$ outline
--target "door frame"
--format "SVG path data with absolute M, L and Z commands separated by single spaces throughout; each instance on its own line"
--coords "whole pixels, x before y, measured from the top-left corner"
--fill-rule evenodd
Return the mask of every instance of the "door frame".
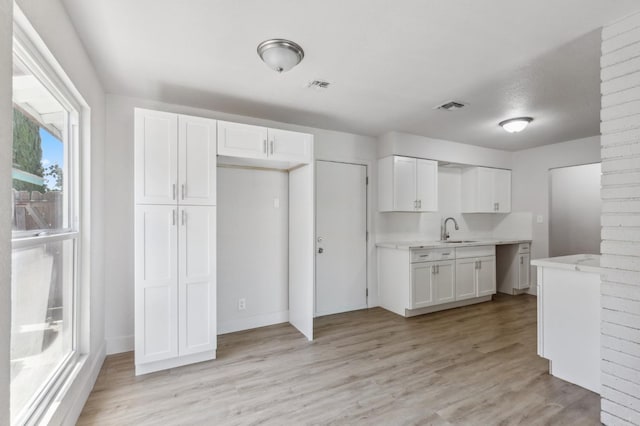
M 361 166 L 365 167 L 365 225 L 366 229 L 365 248 L 365 276 L 366 298 L 366 304 L 367 308 L 372 307 L 370 301 L 370 278 L 369 269 L 370 265 L 369 256 L 369 245 L 371 241 L 370 228 L 370 220 L 369 216 L 370 212 L 369 205 L 370 200 L 369 193 L 369 176 L 370 166 L 369 162 L 331 160 L 315 159 L 314 194 L 314 202 L 315 208 L 314 212 L 314 318 L 317 318 L 317 297 L 315 297 L 317 293 L 317 266 L 316 262 L 317 258 L 317 212 L 318 208 L 317 197 L 318 173 L 317 163 L 322 162 Z

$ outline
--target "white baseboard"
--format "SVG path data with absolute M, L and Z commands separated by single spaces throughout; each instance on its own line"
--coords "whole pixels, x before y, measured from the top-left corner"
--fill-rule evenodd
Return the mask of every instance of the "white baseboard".
M 123 336 L 111 338 L 107 339 L 106 348 L 106 354 L 109 355 L 133 351 L 134 349 L 134 336 L 133 335 L 129 336 Z
M 218 335 L 267 326 L 287 322 L 289 321 L 289 311 L 282 311 L 273 313 L 260 315 L 244 318 L 226 321 L 220 321 L 218 325 Z

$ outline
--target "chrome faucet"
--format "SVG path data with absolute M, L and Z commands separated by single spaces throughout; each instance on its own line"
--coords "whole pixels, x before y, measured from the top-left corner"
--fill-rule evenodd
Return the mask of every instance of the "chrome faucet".
M 443 224 L 441 228 L 441 239 L 442 241 L 446 241 L 450 236 L 448 232 L 447 231 L 447 224 L 450 219 L 454 222 L 455 230 L 459 230 L 459 227 L 457 222 L 455 218 L 451 217 L 447 217 L 443 222 Z

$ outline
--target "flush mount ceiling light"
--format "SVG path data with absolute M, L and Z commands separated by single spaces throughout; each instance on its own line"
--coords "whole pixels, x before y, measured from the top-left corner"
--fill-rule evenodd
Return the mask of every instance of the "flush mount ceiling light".
M 530 117 L 517 117 L 519 118 L 514 118 L 502 121 L 499 124 L 504 130 L 510 133 L 517 133 L 523 131 L 534 119 Z
M 283 39 L 269 39 L 259 44 L 257 48 L 257 52 L 261 59 L 271 68 L 279 73 L 288 71 L 301 62 L 304 57 L 304 51 L 297 43 Z

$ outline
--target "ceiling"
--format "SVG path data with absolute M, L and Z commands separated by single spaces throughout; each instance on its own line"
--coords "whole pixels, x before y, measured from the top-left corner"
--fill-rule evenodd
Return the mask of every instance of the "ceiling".
M 494 148 L 515 150 L 599 134 L 599 79 L 600 27 L 640 9 L 638 0 L 400 0 L 327 0 L 314 2 L 301 0 L 90 0 L 62 0 L 108 92 L 164 101 L 285 122 L 375 136 L 393 130 Z M 287 73 L 277 74 L 260 61 L 255 48 L 261 41 L 273 37 L 292 39 L 306 50 L 302 63 Z M 500 120 L 521 115 L 533 116 L 535 120 L 524 133 L 508 134 L 496 125 Z M 436 111 L 432 107 L 449 100 L 461 101 L 469 106 L 457 112 Z M 320 78 L 332 83 L 328 90 L 306 89 L 309 81 Z

